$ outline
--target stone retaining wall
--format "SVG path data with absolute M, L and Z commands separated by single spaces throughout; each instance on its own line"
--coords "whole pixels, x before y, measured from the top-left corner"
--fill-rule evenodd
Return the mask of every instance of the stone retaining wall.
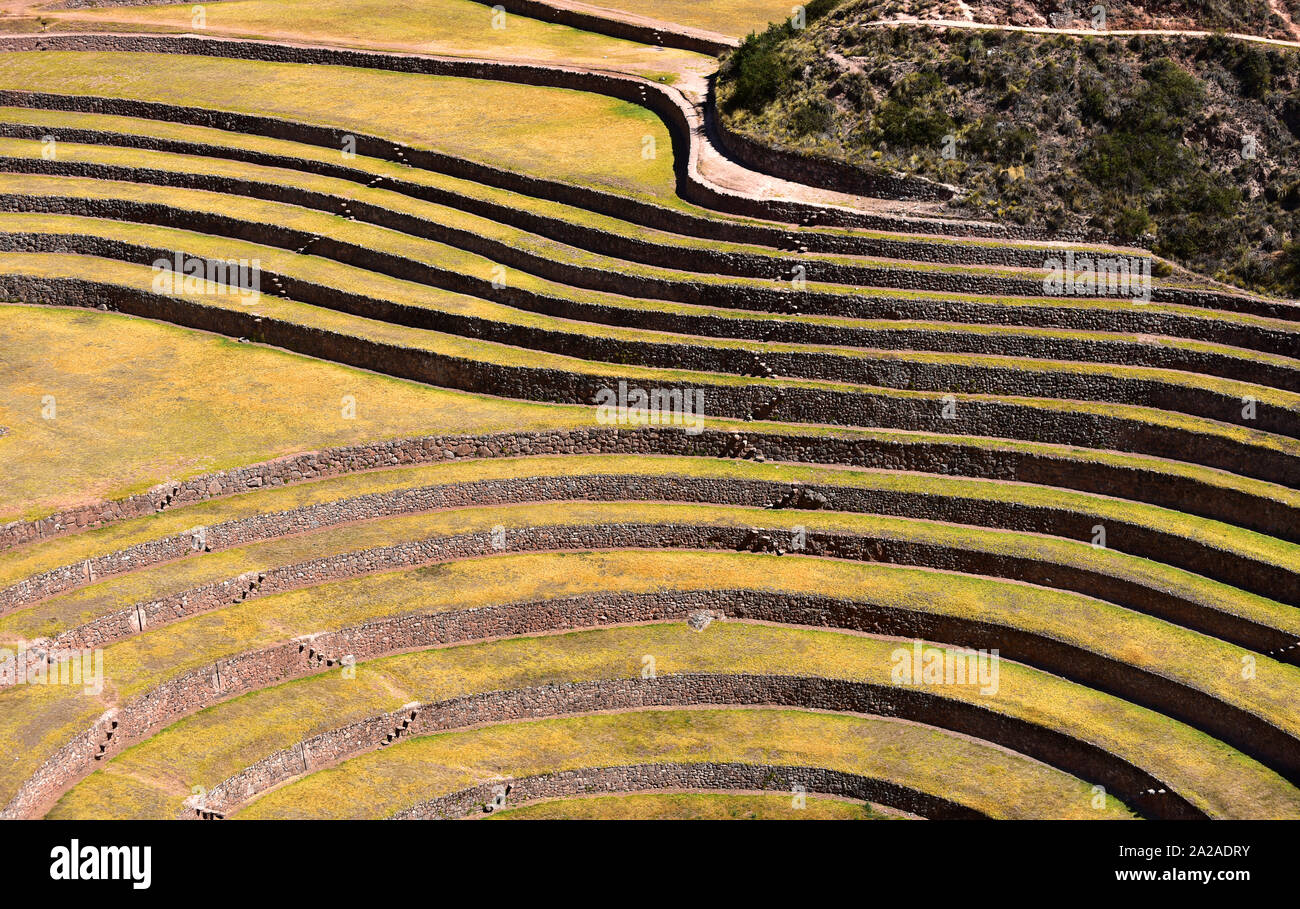
M 0 614 L 118 574 L 194 555 L 354 522 L 447 509 L 548 501 L 634 501 L 707 503 L 734 506 L 880 514 L 1049 535 L 1076 541 L 1089 541 L 1100 518 L 1088 511 L 950 495 L 827 485 L 675 475 L 595 474 L 575 476 L 542 476 L 433 485 L 363 495 L 219 523 L 153 539 L 34 575 L 0 590 Z M 1300 606 L 1300 574 L 1205 542 L 1137 522 L 1107 521 L 1108 545 L 1118 551 L 1173 566 L 1292 605 Z
M 957 188 L 922 178 L 881 172 L 871 172 L 825 156 L 805 154 L 758 142 L 730 128 L 723 117 L 718 116 L 711 80 L 706 119 L 710 137 L 725 154 L 752 170 L 798 183 L 856 195 L 890 199 L 945 202 L 957 195 Z
M 207 791 L 205 798 L 194 800 L 179 817 L 194 820 L 209 812 L 225 817 L 279 785 L 337 763 L 407 739 L 475 726 L 601 711 L 631 711 L 657 707 L 726 706 L 766 706 L 791 707 L 899 718 L 985 740 L 1041 761 L 1091 783 L 1099 783 L 1127 805 L 1158 817 L 1205 818 L 1205 814 L 1175 793 L 1154 797 L 1143 794 L 1148 789 L 1167 789 L 1166 784 L 1149 773 L 1087 741 L 974 704 L 937 695 L 926 690 L 822 678 L 766 675 L 692 673 L 648 679 L 610 679 L 468 695 L 434 703 L 416 704 L 330 730 L 265 757 Z
M 1296 740 L 1266 720 L 1180 682 L 1064 642 L 1019 629 L 934 613 L 920 613 L 857 600 L 743 590 L 590 595 L 486 607 L 451 613 L 418 613 L 373 621 L 336 632 L 327 632 L 224 659 L 163 683 L 113 710 L 50 757 L 14 796 L 0 818 L 40 816 L 65 791 L 111 756 L 187 715 L 237 695 L 343 665 L 349 655 L 359 662 L 394 653 L 455 643 L 615 624 L 681 620 L 702 609 L 730 618 L 839 629 L 940 642 L 951 646 L 999 651 L 1001 658 L 1021 662 L 1148 708 L 1207 732 L 1276 770 L 1293 782 L 1300 780 L 1300 749 Z
M 1290 454 L 1227 435 L 1156 424 L 1118 412 L 1083 412 L 988 398 L 958 400 L 953 419 L 944 419 L 945 404 L 935 392 L 924 396 L 865 387 L 846 390 L 811 388 L 759 380 L 747 384 L 715 383 L 703 374 L 695 384 L 666 383 L 658 388 L 704 393 L 704 413 L 721 418 L 881 428 L 1007 438 L 1115 450 L 1191 462 L 1283 485 L 1300 485 L 1300 467 Z M 200 300 L 160 295 L 112 284 L 81 279 L 0 275 L 0 295 L 29 302 L 111 309 L 266 344 L 352 366 L 448 388 L 542 402 L 588 405 L 596 402 L 598 393 L 626 381 L 631 388 L 645 383 L 634 375 L 604 372 L 594 363 L 590 373 L 539 367 L 502 365 L 372 340 L 244 311 L 209 306 Z
M 732 790 L 793 792 L 796 785 L 811 795 L 835 796 L 883 805 L 928 819 L 959 820 L 986 819 L 985 815 L 950 801 L 889 782 L 823 768 L 725 763 L 667 763 L 581 769 L 488 783 L 426 801 L 394 815 L 395 820 L 455 819 L 486 810 L 502 790 L 509 788 L 505 810 L 530 801 L 565 798 L 596 793 L 609 794 L 669 790 Z
M 430 436 L 327 449 L 161 484 L 148 491 L 117 500 L 84 505 L 33 521 L 15 521 L 0 527 L 0 550 L 59 535 L 224 496 L 350 473 L 471 458 L 598 454 L 672 455 L 725 458 L 765 456 L 767 460 L 811 464 L 842 464 L 856 467 L 1009 480 L 1067 488 L 1141 501 L 1231 523 L 1300 543 L 1300 516 L 1282 502 L 1203 484 L 1184 476 L 1147 469 L 1084 462 L 1057 454 L 1030 453 L 1014 449 L 928 441 L 907 437 L 863 439 L 757 433 L 743 435 L 711 429 L 694 436 L 678 428 L 623 429 L 594 427 L 586 430 L 499 433 L 474 436 Z

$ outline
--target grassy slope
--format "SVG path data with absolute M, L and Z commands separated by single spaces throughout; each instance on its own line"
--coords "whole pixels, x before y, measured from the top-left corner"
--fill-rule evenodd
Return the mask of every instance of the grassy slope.
M 341 137 L 349 130 L 373 134 L 531 174 L 664 200 L 674 198 L 671 141 L 663 121 L 643 107 L 590 93 L 496 82 L 339 67 L 236 60 L 179 55 L 70 52 L 0 54 L 0 87 L 135 98 L 221 109 L 337 126 Z M 642 158 L 642 137 L 654 136 L 658 154 L 652 159 Z M 393 116 L 393 98 L 402 98 L 402 117 Z
M 1269 0 L 1113 0 L 1105 4 L 1108 29 L 1143 28 L 1209 30 L 1219 29 L 1286 39 L 1295 37 L 1283 21 L 1273 13 L 1274 8 L 1288 8 L 1292 18 L 1300 18 L 1300 4 L 1295 0 L 1284 0 L 1274 3 Z M 1025 0 L 1010 7 L 1000 0 L 974 0 L 971 5 L 976 21 L 1034 25 L 1047 25 L 1051 15 L 1059 14 L 1062 5 L 1054 0 Z M 1060 24 L 1078 27 L 1091 27 L 1091 6 L 1081 5 L 1070 20 Z M 912 7 L 929 5 L 935 0 L 884 0 L 895 5 Z M 956 0 L 941 0 L 940 4 L 950 10 L 957 5 Z
M 1104 812 L 1090 808 L 1091 785 L 1046 766 L 925 727 L 872 718 L 762 709 L 659 711 L 521 723 L 416 739 L 360 757 L 277 789 L 235 816 L 240 818 L 383 817 L 424 799 L 505 776 L 521 776 L 554 770 L 627 763 L 712 760 L 824 766 L 891 779 L 946 796 L 998 817 L 1123 818 L 1129 811 L 1109 797 Z
M 655 49 L 632 42 L 518 16 L 507 16 L 504 28 L 493 28 L 491 6 L 462 0 L 422 0 L 398 4 L 381 0 L 238 0 L 206 4 L 203 29 L 195 28 L 191 4 L 56 11 L 48 15 L 66 28 L 68 24 L 92 28 L 105 22 L 145 30 L 161 27 L 217 36 L 247 37 L 507 60 L 512 59 L 606 67 L 634 71 L 664 71 L 707 65 L 706 57 L 674 49 Z
M 168 477 L 183 477 L 320 447 L 441 432 L 469 433 L 590 424 L 586 409 L 528 404 L 443 390 L 169 326 L 111 314 L 0 306 L 0 355 L 5 365 L 5 394 L 0 399 L 0 423 L 9 431 L 0 437 L 0 470 L 5 478 L 0 518 L 10 519 L 144 490 Z M 356 419 L 342 419 L 341 398 L 351 393 L 357 400 Z M 42 418 L 43 397 L 55 397 L 55 419 Z
M 351 680 L 333 672 L 251 693 L 188 717 L 113 759 L 102 772 L 87 778 L 63 798 L 53 816 L 93 816 L 126 778 L 153 781 L 139 795 L 115 807 L 116 816 L 133 816 L 163 803 L 173 813 L 195 785 L 209 788 L 269 754 L 322 732 L 415 702 L 432 702 L 475 692 L 637 676 L 645 654 L 653 655 L 659 675 L 689 672 L 819 675 L 890 685 L 890 657 L 898 642 L 840 633 L 727 622 L 711 624 L 703 634 L 676 623 L 584 631 L 427 650 L 362 663 Z M 1150 711 L 1029 668 L 1004 661 L 996 694 L 983 695 L 966 685 L 939 685 L 934 693 L 1015 716 L 1093 742 L 1147 769 L 1215 816 L 1279 816 L 1300 813 L 1300 791 L 1223 743 Z
M 1284 39 L 1295 37 L 1281 19 L 1274 14 L 1270 0 L 1110 0 L 1105 6 L 1106 29 L 1224 30 Z M 1024 26 L 1093 29 L 1093 6 L 1086 4 L 1073 5 L 1053 0 L 1018 0 L 1014 3 L 998 0 L 863 0 L 856 6 L 869 19 L 922 18 Z M 1280 0 L 1278 7 L 1288 6 L 1292 16 L 1300 19 L 1300 1 Z

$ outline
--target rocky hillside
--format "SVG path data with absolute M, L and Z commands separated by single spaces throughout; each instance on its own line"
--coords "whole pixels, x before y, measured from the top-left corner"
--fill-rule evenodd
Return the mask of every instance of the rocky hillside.
M 1198 271 L 1256 290 L 1300 297 L 1300 52 L 1222 37 L 1074 37 L 932 27 L 871 25 L 891 3 L 827 1 L 810 5 L 808 26 L 799 30 L 786 23 L 751 37 L 725 61 L 718 83 L 718 106 L 728 128 L 773 146 L 844 161 L 868 171 L 919 175 L 959 187 L 961 195 L 949 204 L 953 213 L 1000 218 L 1054 232 L 1141 243 Z
M 1222 30 L 1276 38 L 1292 39 L 1300 37 L 1300 0 L 1009 0 L 870 0 L 868 13 L 878 19 L 902 19 L 909 18 L 959 20 L 1034 27 L 1083 28 L 1102 26 L 1111 29 Z M 1098 19 L 1097 6 L 1104 7 L 1104 24 Z

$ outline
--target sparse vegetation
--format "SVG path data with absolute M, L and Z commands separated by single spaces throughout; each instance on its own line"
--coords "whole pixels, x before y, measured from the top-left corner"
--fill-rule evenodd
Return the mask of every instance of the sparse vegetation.
M 730 125 L 751 138 L 799 151 L 837 157 L 867 170 L 914 174 L 956 185 L 962 193 L 950 206 L 954 213 L 1001 218 L 1053 232 L 1140 244 L 1208 275 L 1254 290 L 1296 297 L 1300 292 L 1289 250 L 1300 227 L 1300 52 L 1252 45 L 1219 35 L 1204 39 L 1095 37 L 1083 38 L 916 27 L 872 28 L 867 24 L 879 12 L 872 3 L 848 3 L 820 13 L 805 31 L 779 25 L 751 38 L 723 64 L 719 100 Z

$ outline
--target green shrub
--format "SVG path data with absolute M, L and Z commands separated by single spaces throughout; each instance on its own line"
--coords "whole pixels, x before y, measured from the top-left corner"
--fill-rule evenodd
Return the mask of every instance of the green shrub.
M 1267 57 L 1264 52 L 1257 49 L 1250 49 L 1242 57 L 1235 70 L 1237 76 L 1241 84 L 1243 93 L 1248 97 L 1255 98 L 1261 98 L 1265 96 L 1271 86 L 1271 68 Z
M 1279 277 L 1282 291 L 1289 297 L 1300 298 L 1300 240 L 1293 240 L 1284 246 L 1280 255 L 1277 272 Z
M 789 122 L 791 130 L 797 135 L 802 136 L 812 133 L 820 133 L 825 131 L 831 126 L 833 111 L 833 107 L 828 102 L 818 99 L 812 99 L 797 104 L 791 112 Z
M 1151 233 L 1154 223 L 1144 207 L 1138 205 L 1122 209 L 1112 223 L 1112 228 L 1116 237 L 1126 242 L 1134 242 Z
M 791 92 L 797 85 L 797 70 L 781 53 L 782 43 L 801 32 L 795 29 L 789 19 L 771 26 L 760 34 L 750 33 L 726 59 L 721 69 L 721 77 L 732 86 L 725 106 L 728 111 L 742 110 L 757 112 L 778 98 Z M 838 6 L 841 0 L 813 0 L 805 5 L 805 18 L 808 25 L 821 18 Z
M 944 136 L 954 132 L 955 122 L 942 106 L 945 85 L 935 72 L 912 73 L 895 84 L 888 99 L 879 109 L 875 118 L 876 125 L 886 142 L 894 146 L 912 149 L 920 147 L 931 148 L 938 147 Z
M 762 36 L 751 33 L 732 54 L 728 61 L 727 71 L 731 84 L 731 91 L 727 103 L 728 110 L 742 109 L 755 113 L 776 99 L 793 81 L 790 66 L 783 61 L 774 41 Z

